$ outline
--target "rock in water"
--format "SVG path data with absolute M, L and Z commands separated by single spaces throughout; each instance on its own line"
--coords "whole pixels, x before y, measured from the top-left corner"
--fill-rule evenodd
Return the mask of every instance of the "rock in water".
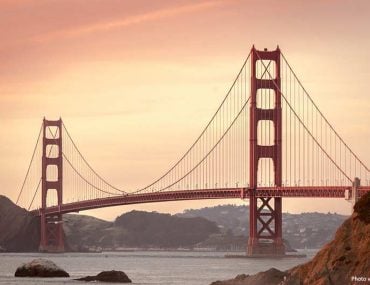
M 113 271 L 104 271 L 95 276 L 89 276 L 82 278 L 81 278 L 75 280 L 84 281 L 99 281 L 103 282 L 120 283 L 130 283 L 132 282 L 129 278 L 124 272 L 112 270 Z
M 69 275 L 66 271 L 59 267 L 53 262 L 45 259 L 40 258 L 34 260 L 29 263 L 26 263 L 18 267 L 15 273 L 15 277 L 69 277 Z

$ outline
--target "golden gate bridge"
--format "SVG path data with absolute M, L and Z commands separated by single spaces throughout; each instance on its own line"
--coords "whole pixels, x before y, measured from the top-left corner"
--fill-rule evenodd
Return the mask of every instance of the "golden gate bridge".
M 188 150 L 160 177 L 138 190 L 132 191 L 114 186 L 96 172 L 76 145 L 62 120 L 43 120 L 28 169 L 17 199 L 17 204 L 26 208 L 41 219 L 41 230 L 40 251 L 64 251 L 63 214 L 111 206 L 171 201 L 212 199 L 250 199 L 250 223 L 247 255 L 254 256 L 269 254 L 280 255 L 285 253 L 282 237 L 282 198 L 287 197 L 345 198 L 354 200 L 370 190 L 370 170 L 350 148 L 325 117 L 301 83 L 279 47 L 274 51 L 258 50 L 253 46 L 226 95 L 209 122 Z

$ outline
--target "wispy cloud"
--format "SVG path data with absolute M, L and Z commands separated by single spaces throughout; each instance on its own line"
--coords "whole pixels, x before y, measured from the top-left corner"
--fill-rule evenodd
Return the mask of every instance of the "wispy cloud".
M 85 25 L 78 27 L 60 30 L 55 32 L 44 34 L 33 38 L 34 41 L 42 42 L 60 38 L 70 38 L 92 33 L 127 27 L 134 25 L 150 22 L 166 18 L 177 16 L 183 14 L 201 11 L 213 8 L 233 2 L 230 0 L 215 0 L 211 1 L 207 1 L 199 3 L 186 5 L 175 7 L 167 8 L 127 17 L 122 19 L 111 21 L 102 22 L 94 24 Z

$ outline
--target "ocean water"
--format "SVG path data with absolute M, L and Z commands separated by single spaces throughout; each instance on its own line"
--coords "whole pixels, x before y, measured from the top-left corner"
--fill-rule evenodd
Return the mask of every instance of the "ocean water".
M 306 250 L 307 258 L 267 259 L 224 258 L 226 253 L 222 252 L 165 251 L 143 251 L 121 252 L 86 253 L 43 254 L 39 253 L 0 253 L 0 284 L 88 284 L 72 279 L 91 275 L 95 275 L 104 270 L 123 270 L 135 284 L 155 284 L 168 285 L 172 284 L 185 285 L 208 285 L 213 281 L 233 278 L 240 273 L 253 274 L 274 267 L 281 270 L 285 270 L 294 266 L 308 261 L 318 250 Z M 17 278 L 13 276 L 19 265 L 39 257 L 50 259 L 69 273 L 71 278 Z

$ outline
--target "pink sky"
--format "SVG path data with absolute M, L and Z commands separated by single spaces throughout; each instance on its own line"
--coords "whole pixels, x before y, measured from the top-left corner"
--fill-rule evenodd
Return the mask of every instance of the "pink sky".
M 369 165 L 370 155 L 367 149 L 370 138 L 370 120 L 368 86 L 370 75 L 370 2 L 366 0 L 261 1 L 253 0 L 185 1 L 120 1 L 116 0 L 20 1 L 0 0 L 0 116 L 1 128 L 0 169 L 1 193 L 15 200 L 27 167 L 35 138 L 43 116 L 54 118 L 62 116 L 72 135 L 89 161 L 107 180 L 120 187 L 136 188 L 148 183 L 164 172 L 193 142 L 218 106 L 253 44 L 260 48 L 275 48 L 278 43 L 306 88 L 324 113 L 356 153 Z M 121 212 L 136 209 L 176 212 L 186 208 L 213 205 L 221 203 L 201 201 L 143 205 L 98 210 L 91 213 L 111 220 Z M 349 213 L 350 209 L 348 202 L 323 200 L 308 203 L 301 200 L 286 200 L 283 211 L 297 212 L 306 211 L 326 211 L 329 203 L 331 211 Z M 230 200 L 222 203 L 242 203 Z

